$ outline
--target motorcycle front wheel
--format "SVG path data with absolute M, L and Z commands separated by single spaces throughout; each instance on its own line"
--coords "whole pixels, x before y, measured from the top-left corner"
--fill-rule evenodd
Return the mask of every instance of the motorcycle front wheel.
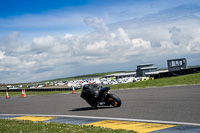
M 122 103 L 121 100 L 117 95 L 113 94 L 111 94 L 111 93 L 107 95 L 107 99 L 108 101 L 107 100 L 108 104 L 109 104 L 113 106 L 114 107 L 120 107 Z

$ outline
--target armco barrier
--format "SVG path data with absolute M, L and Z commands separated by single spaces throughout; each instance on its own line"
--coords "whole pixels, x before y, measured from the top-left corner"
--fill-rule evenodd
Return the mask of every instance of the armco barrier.
M 27 91 L 56 91 L 67 90 L 71 90 L 72 92 L 72 88 L 32 88 L 34 89 L 30 88 L 32 89 L 27 88 L 27 89 L 24 90 Z M 6 90 L 8 90 L 9 92 L 13 91 L 12 92 L 22 91 L 22 89 L 2 89 L 1 88 L 0 92 L 6 92 Z M 75 88 L 77 90 L 81 88 Z

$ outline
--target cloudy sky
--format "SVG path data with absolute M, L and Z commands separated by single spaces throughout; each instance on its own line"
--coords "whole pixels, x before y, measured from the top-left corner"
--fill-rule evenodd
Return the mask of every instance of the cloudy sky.
M 71 1 L 63 0 L 0 0 L 0 83 L 17 83 L 37 81 L 59 78 L 102 72 L 119 71 L 135 71 L 138 64 L 150 63 L 154 63 L 157 68 L 167 68 L 167 59 L 182 58 L 187 58 L 188 65 L 200 65 L 200 4 L 199 0 L 75 0 Z

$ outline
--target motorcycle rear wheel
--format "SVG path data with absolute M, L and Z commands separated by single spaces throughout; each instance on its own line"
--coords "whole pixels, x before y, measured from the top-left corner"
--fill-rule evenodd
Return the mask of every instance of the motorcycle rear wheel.
M 117 95 L 113 94 L 111 94 L 111 93 L 107 95 L 108 101 L 108 103 L 114 107 L 120 107 L 122 103 L 121 100 Z

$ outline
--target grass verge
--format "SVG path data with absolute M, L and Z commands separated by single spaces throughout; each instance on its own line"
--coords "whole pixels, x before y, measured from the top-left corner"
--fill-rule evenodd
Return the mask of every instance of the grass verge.
M 124 84 L 110 85 L 111 89 L 118 89 L 135 88 L 139 88 L 156 87 L 170 86 L 181 85 L 185 85 L 200 84 L 200 73 L 195 73 L 197 74 L 192 74 L 180 76 L 174 77 L 165 78 L 161 78 L 153 80 L 150 80 L 139 82 L 128 83 Z
M 0 119 L 0 132 L 5 133 L 56 133 L 60 132 L 67 133 L 136 133 L 135 131 L 119 130 L 115 130 L 107 128 L 97 127 L 92 126 L 76 125 L 67 124 L 55 123 L 49 122 L 51 123 L 43 122 L 37 122 L 27 121 L 21 120 L 23 121 L 16 120 Z

